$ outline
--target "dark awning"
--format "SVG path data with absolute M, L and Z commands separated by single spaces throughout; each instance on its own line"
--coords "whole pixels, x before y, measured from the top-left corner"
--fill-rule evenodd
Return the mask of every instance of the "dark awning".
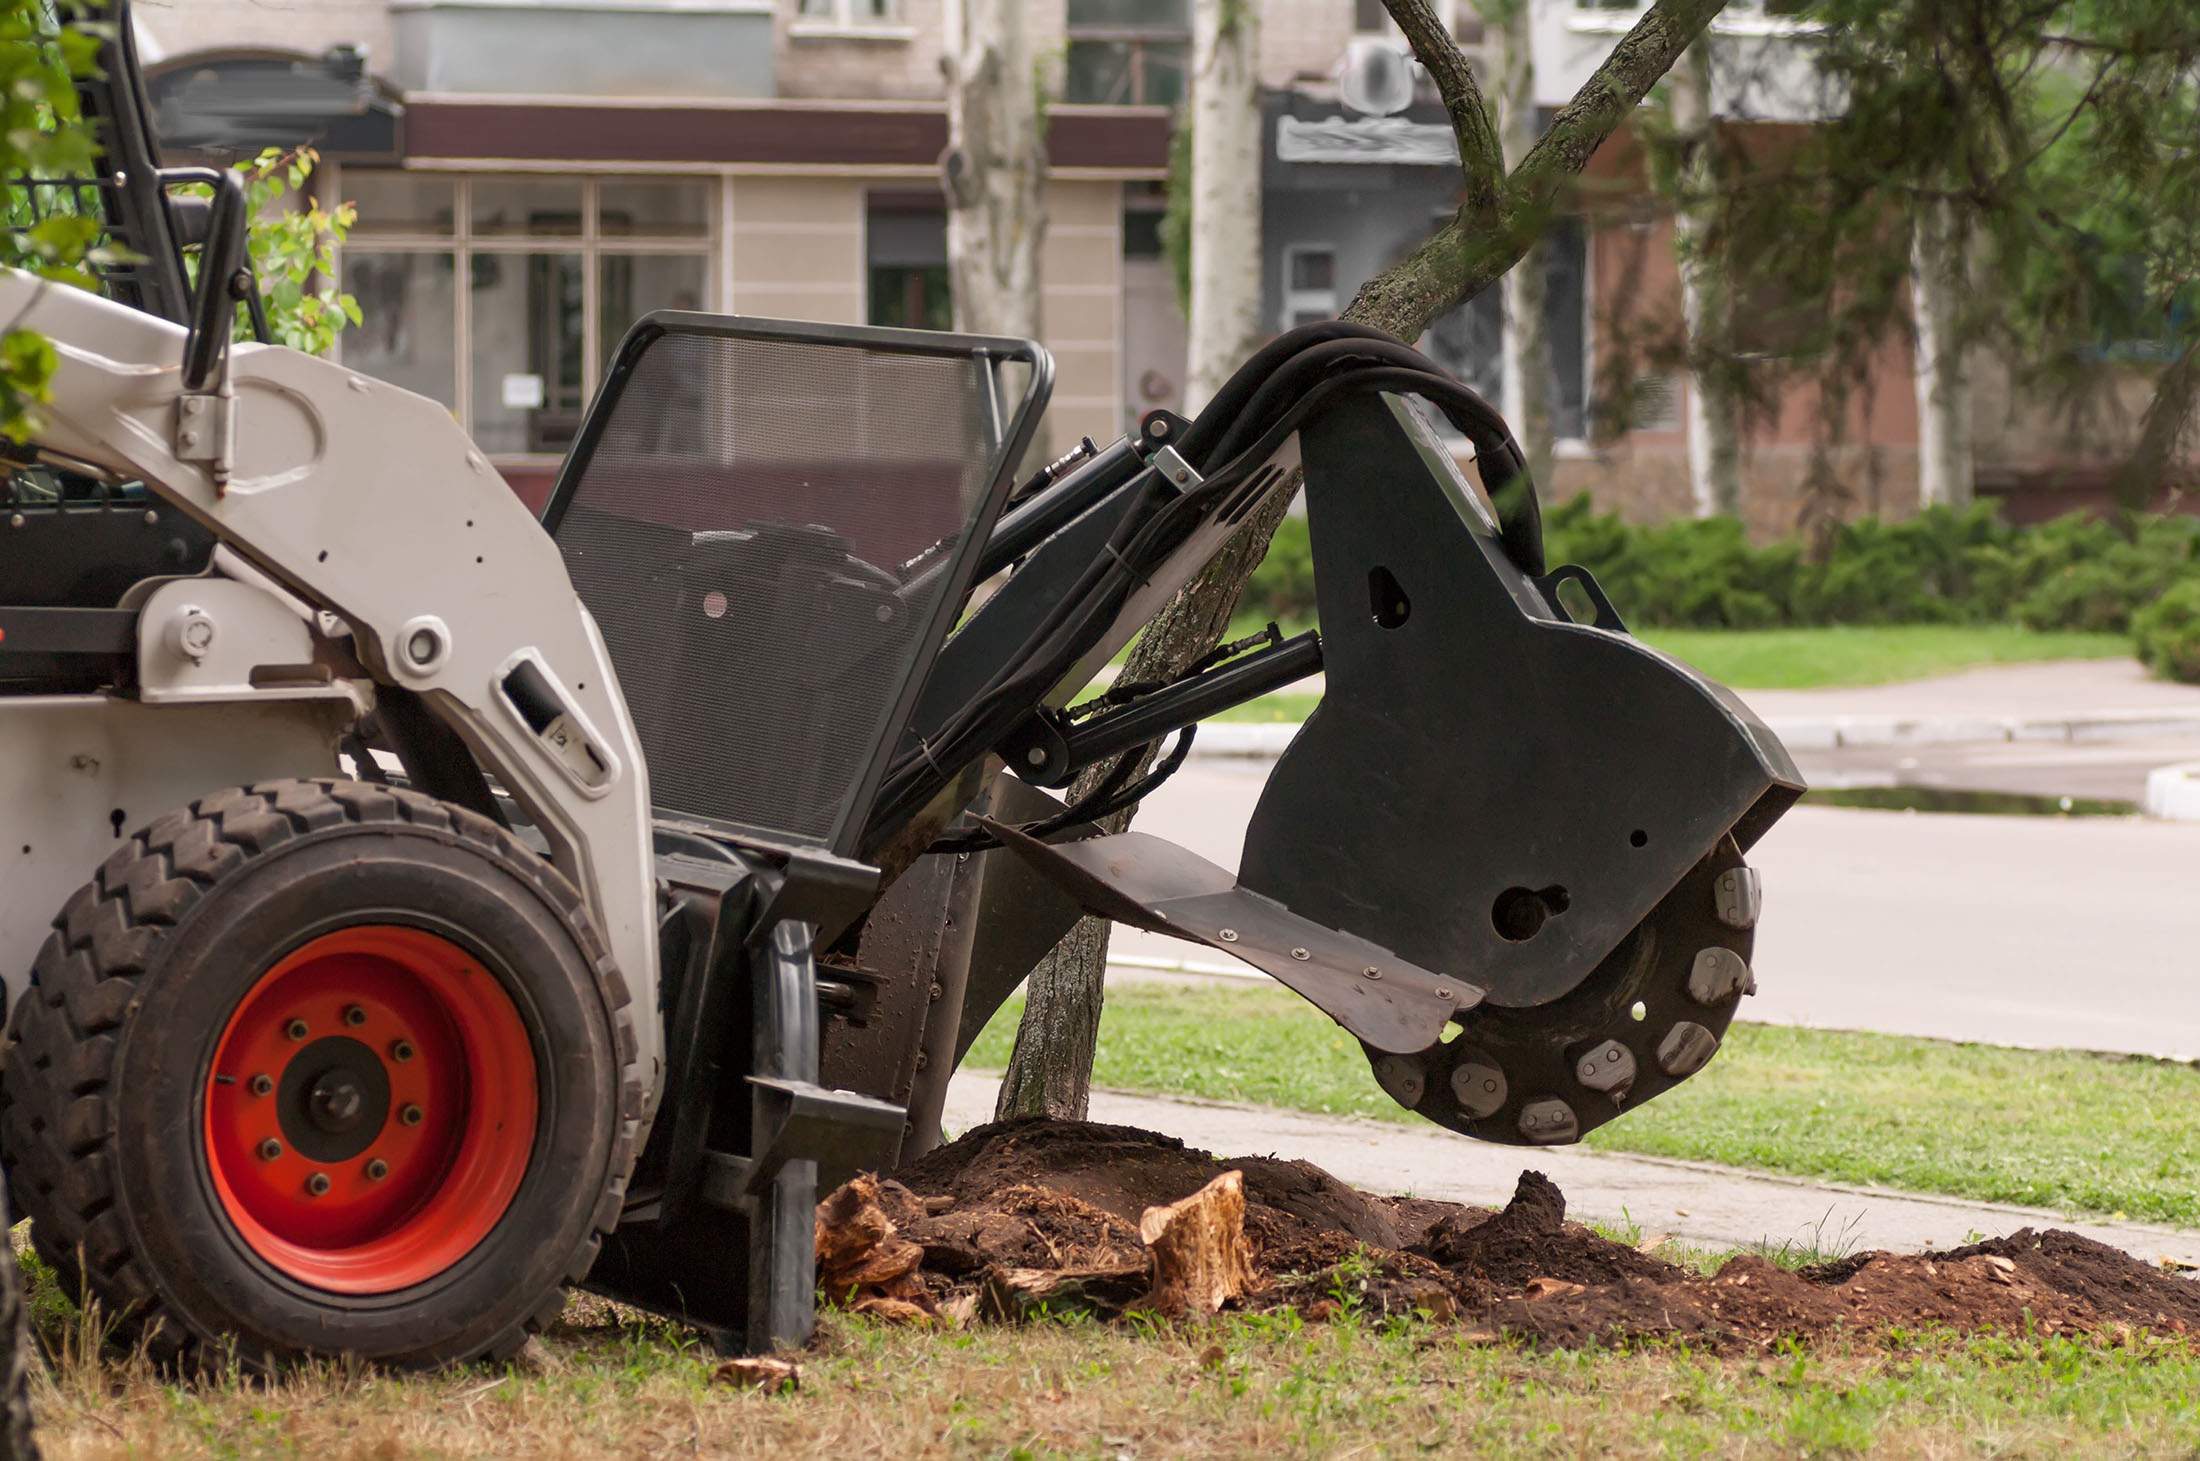
M 396 161 L 402 156 L 403 106 L 393 93 L 366 74 L 362 55 L 353 47 L 337 47 L 318 57 L 286 52 L 238 51 L 181 57 L 152 68 L 146 79 L 157 131 L 164 150 L 236 157 L 253 155 L 267 147 L 292 148 L 309 144 L 331 160 Z

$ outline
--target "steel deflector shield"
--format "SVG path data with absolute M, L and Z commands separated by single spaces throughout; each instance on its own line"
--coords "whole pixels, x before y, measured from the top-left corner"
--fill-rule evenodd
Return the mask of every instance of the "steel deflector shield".
M 1551 1002 L 1577 986 L 1730 830 L 1744 846 L 1800 793 L 1801 779 L 1778 741 L 1736 699 L 1692 670 L 1612 628 L 1572 623 L 1509 558 L 1449 454 L 1401 400 L 1367 396 L 1343 402 L 1305 428 L 1306 493 L 1327 677 L 1325 697 L 1274 769 L 1249 827 L 1238 881 L 1310 920 L 1366 938 L 1425 968 L 1480 984 L 1494 1006 L 1522 1007 Z

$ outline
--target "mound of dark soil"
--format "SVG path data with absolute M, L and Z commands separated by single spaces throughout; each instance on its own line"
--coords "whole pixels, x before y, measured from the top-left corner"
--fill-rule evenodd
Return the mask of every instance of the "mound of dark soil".
M 1764 1345 L 1784 1337 L 1918 1325 L 2073 1333 L 2200 1335 L 2200 1285 L 2069 1232 L 2025 1230 L 2006 1238 L 1932 1255 L 1869 1253 L 1811 1270 L 1787 1271 L 1757 1257 L 1736 1257 L 1708 1278 L 1566 1222 L 1564 1195 L 1542 1174 L 1526 1171 L 1502 1212 L 1361 1193 L 1308 1163 L 1256 1156 L 1221 1162 L 1172 1138 L 1132 1128 L 1030 1120 L 987 1125 L 909 1165 L 878 1186 L 876 1202 L 896 1233 L 924 1250 L 915 1278 L 931 1311 L 974 1312 L 976 1294 L 1012 1271 L 1028 1289 L 1033 1271 L 1106 1277 L 1062 1292 L 1130 1294 L 1147 1252 L 1138 1235 L 1143 1211 L 1187 1198 L 1230 1169 L 1243 1174 L 1246 1230 L 1260 1287 L 1240 1302 L 1252 1307 L 1292 1306 L 1318 1318 L 1349 1304 L 1377 1314 L 1421 1310 L 1485 1333 L 1559 1345 L 1672 1336 L 1720 1348 Z

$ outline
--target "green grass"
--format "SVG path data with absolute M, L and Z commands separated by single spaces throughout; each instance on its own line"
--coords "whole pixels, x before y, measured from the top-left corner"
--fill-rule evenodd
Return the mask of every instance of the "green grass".
M 2170 1062 L 2069 1052 L 2038 1052 L 1910 1038 L 1743 1024 L 1734 1027 L 1720 1053 L 1702 1074 L 1587 1137 L 1591 1148 L 1708 1161 L 1793 1175 L 2200 1227 L 2200 1068 Z M 1375 1085 L 1357 1042 L 1292 994 L 1267 987 L 1175 987 L 1146 984 L 1110 990 L 1099 1036 L 1095 1078 L 1100 1086 L 1417 1122 Z M 968 1063 L 994 1069 L 1004 1064 L 1020 1004 L 1011 1003 L 978 1039 Z
M 1912 625 L 1904 626 L 1850 626 L 1732 631 L 1648 628 L 1640 636 L 1654 646 L 1701 669 L 1707 676 L 1737 689 L 1802 689 L 1880 684 L 1936 676 L 1983 665 L 2129 656 L 2132 648 L 2127 636 L 2076 632 L 2037 632 L 2010 625 Z
M 74 1355 L 33 1389 L 49 1457 L 651 1457 L 666 1456 L 1311 1457 L 1412 1455 L 1571 1456 L 2190 1456 L 2200 1449 L 2200 1355 L 2188 1342 L 1906 1333 L 1725 1358 L 1671 1345 L 1542 1353 L 1420 1319 L 1374 1320 L 1347 1306 L 1333 1323 L 1308 1323 L 1289 1311 L 1187 1324 L 1055 1321 L 944 1332 L 827 1315 L 795 1388 L 767 1393 L 713 1382 L 718 1360 L 689 1332 L 580 1303 L 540 1345 L 533 1364 L 403 1376 L 341 1362 L 301 1366 L 270 1382 L 179 1382 L 132 1361 Z
M 1702 670 L 1708 677 L 1738 690 L 1809 689 L 1871 685 L 1938 676 L 1984 665 L 2125 657 L 2132 653 L 2129 640 L 2121 635 L 2073 632 L 2038 632 L 2007 625 L 1909 625 L 1734 630 L 1642 629 L 1640 639 Z M 1293 722 L 1304 719 L 1320 698 L 1313 693 L 1285 690 L 1224 713 L 1216 719 L 1249 722 Z M 1261 623 L 1246 619 L 1233 624 L 1233 635 L 1257 633 Z M 1308 625 L 1283 625 L 1286 633 L 1298 633 Z

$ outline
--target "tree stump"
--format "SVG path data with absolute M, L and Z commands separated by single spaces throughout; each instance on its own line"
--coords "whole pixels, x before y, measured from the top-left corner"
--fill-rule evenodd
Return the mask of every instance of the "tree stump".
M 1140 1236 L 1152 1253 L 1152 1302 L 1159 1311 L 1177 1315 L 1214 1314 L 1224 1303 L 1247 1292 L 1257 1283 L 1244 1230 L 1245 1204 L 1242 1173 L 1232 1169 L 1177 1203 L 1146 1208 L 1140 1220 Z

